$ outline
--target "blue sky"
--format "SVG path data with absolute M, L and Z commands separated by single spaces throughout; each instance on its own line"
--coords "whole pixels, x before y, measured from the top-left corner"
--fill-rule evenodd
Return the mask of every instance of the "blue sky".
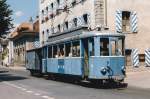
M 39 5 L 38 4 L 39 0 L 7 0 L 7 3 L 12 7 L 10 7 L 13 11 L 13 18 L 14 20 L 13 21 L 15 25 L 17 25 L 21 23 L 21 22 L 28 21 L 30 18 L 31 17 L 35 18 L 36 15 L 38 15 L 38 10 L 39 6 L 38 8 Z

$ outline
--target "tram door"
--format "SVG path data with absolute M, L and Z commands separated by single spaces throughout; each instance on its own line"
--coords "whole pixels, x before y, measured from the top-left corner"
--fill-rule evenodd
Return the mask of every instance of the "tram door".
M 89 60 L 89 56 L 88 51 L 89 50 L 88 43 L 88 39 L 84 39 L 83 42 L 83 50 L 84 64 L 84 76 L 86 76 L 87 77 L 89 73 L 89 62 L 88 64 Z

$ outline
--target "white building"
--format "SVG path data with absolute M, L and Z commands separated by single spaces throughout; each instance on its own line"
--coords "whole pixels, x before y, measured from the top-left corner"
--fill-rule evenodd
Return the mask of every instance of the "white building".
M 105 4 L 105 0 L 39 0 L 40 6 L 40 10 L 39 14 L 40 18 L 40 41 L 41 45 L 45 43 L 43 42 L 46 42 L 49 36 L 53 33 L 57 33 L 69 30 L 75 28 L 83 26 L 87 26 L 90 28 L 88 29 L 93 29 L 97 27 L 102 27 L 106 26 L 107 19 L 106 18 Z

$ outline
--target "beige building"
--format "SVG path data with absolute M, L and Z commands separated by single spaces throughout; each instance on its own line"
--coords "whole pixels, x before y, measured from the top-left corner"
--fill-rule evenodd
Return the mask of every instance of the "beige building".
M 150 14 L 149 10 L 150 4 L 149 0 L 107 0 L 107 26 L 112 30 L 125 33 L 126 37 L 126 49 L 128 49 L 126 54 L 129 55 L 130 55 L 130 51 L 133 49 L 139 49 L 140 61 L 144 61 L 144 54 L 146 49 L 150 48 L 150 43 L 149 45 L 150 40 L 150 36 L 149 34 L 150 30 L 149 26 L 150 20 L 149 18 Z
M 105 8 L 105 1 L 101 0 L 40 0 L 40 14 L 39 12 L 40 20 L 40 40 L 41 44 L 43 44 L 47 41 L 48 37 L 49 36 L 54 33 L 57 33 L 69 30 L 75 28 L 83 26 L 86 26 L 90 28 L 88 29 L 93 29 L 97 27 L 104 26 L 106 25 L 106 18 L 105 14 L 106 12 L 104 8 Z
M 36 20 L 34 23 L 28 22 L 21 23 L 14 31 L 10 33 L 10 48 L 11 49 L 13 49 L 12 51 L 10 50 L 9 57 L 9 59 L 10 63 L 14 63 L 20 65 L 24 65 L 25 63 L 25 61 L 26 51 L 29 50 L 39 47 L 39 20 Z
M 40 18 L 40 40 L 41 44 L 44 44 L 52 33 L 57 33 L 65 31 L 73 28 L 78 27 L 85 25 L 89 27 L 90 30 L 94 29 L 98 27 L 108 27 L 110 30 L 119 32 L 120 33 L 124 33 L 126 36 L 126 48 L 127 60 L 131 61 L 131 53 L 132 49 L 138 49 L 138 50 L 140 57 L 140 61 L 144 61 L 144 55 L 145 49 L 150 48 L 150 43 L 149 45 L 150 40 L 150 36 L 149 34 L 150 30 L 149 26 L 150 20 L 149 21 L 150 11 L 149 13 L 150 2 L 147 0 L 40 0 L 40 14 L 39 12 Z M 130 61 L 129 64 L 130 66 Z

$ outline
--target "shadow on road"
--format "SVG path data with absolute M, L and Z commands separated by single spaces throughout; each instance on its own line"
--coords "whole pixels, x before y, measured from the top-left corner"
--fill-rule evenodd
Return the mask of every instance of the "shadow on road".
M 10 72 L 6 70 L 2 70 L 1 72 L 0 70 L 0 73 L 5 73 Z
M 82 81 L 78 79 L 69 78 L 63 77 L 49 77 L 45 79 L 50 80 L 57 81 L 67 83 L 80 86 L 85 87 L 91 88 L 102 89 L 114 89 L 123 90 L 127 88 L 128 86 L 128 84 L 123 82 L 122 83 L 118 82 L 111 81 L 109 82 L 102 82 L 104 83 L 100 82 L 94 82 L 86 81 Z
M 10 81 L 21 80 L 28 79 L 25 77 L 18 76 L 11 74 L 9 74 L 9 71 L 7 71 L 3 70 L 5 71 L 0 71 L 0 82 L 5 81 Z

